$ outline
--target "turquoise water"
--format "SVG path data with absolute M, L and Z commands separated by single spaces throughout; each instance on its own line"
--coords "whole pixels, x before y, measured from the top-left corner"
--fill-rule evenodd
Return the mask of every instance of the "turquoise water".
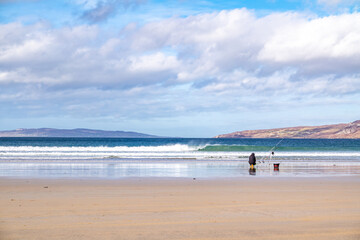
M 345 139 L 285 139 L 281 141 L 277 139 L 237 139 L 161 138 L 157 139 L 115 138 L 0 138 L 0 176 L 13 177 L 93 177 L 110 178 L 133 177 L 221 177 L 258 176 L 325 176 L 358 175 L 360 171 L 360 139 L 351 140 Z M 253 151 L 256 155 L 258 162 L 256 172 L 249 172 L 248 157 Z M 280 163 L 279 171 L 274 170 L 273 163 Z M 269 154 L 272 148 L 275 155 Z

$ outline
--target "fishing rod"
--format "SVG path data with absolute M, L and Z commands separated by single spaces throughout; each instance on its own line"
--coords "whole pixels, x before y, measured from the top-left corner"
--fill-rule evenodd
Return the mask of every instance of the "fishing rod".
M 274 147 L 269 150 L 270 154 L 269 155 L 269 160 L 271 156 L 273 154 L 273 150 L 277 148 L 276 147 L 285 139 L 283 137 Z M 260 161 L 260 163 L 264 163 L 265 161 L 263 160 L 267 157 L 266 156 L 265 154 Z

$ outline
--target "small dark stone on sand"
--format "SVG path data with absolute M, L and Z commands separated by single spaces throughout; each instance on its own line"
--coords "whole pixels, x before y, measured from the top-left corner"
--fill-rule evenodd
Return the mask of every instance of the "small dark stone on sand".
M 44 188 L 48 188 L 48 186 L 44 186 Z

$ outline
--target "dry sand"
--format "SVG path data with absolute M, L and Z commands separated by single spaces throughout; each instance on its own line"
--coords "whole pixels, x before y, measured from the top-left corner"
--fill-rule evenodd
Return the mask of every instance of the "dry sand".
M 360 239 L 360 177 L 304 178 L 268 178 L 250 177 L 246 178 L 214 179 L 139 178 L 110 180 L 18 179 L 0 178 L 0 240 L 16 239 L 21 240 L 34 239 L 38 240 L 67 239 L 191 239 L 280 239 Z

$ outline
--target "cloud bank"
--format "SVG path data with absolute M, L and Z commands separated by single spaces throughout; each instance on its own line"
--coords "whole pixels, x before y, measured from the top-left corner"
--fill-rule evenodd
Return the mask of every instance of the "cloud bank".
M 269 96 L 277 96 L 288 107 L 294 107 L 302 101 L 306 104 L 313 104 L 316 99 L 325 99 L 328 103 L 342 96 L 357 95 L 360 91 L 360 14 L 356 12 L 323 17 L 293 12 L 273 13 L 260 17 L 248 9 L 235 9 L 183 17 L 175 17 L 145 24 L 140 26 L 132 23 L 111 36 L 95 25 L 54 28 L 43 22 L 27 26 L 19 23 L 1 24 L 0 29 L 0 98 L 4 108 L 13 108 L 12 114 L 44 115 L 51 114 L 82 116 L 91 115 L 139 118 L 177 116 L 201 112 L 244 111 L 248 109 L 261 108 L 270 105 Z M 109 6 L 120 1 L 105 1 L 89 7 L 89 18 L 95 22 L 106 18 L 111 11 L 105 11 L 102 7 Z

